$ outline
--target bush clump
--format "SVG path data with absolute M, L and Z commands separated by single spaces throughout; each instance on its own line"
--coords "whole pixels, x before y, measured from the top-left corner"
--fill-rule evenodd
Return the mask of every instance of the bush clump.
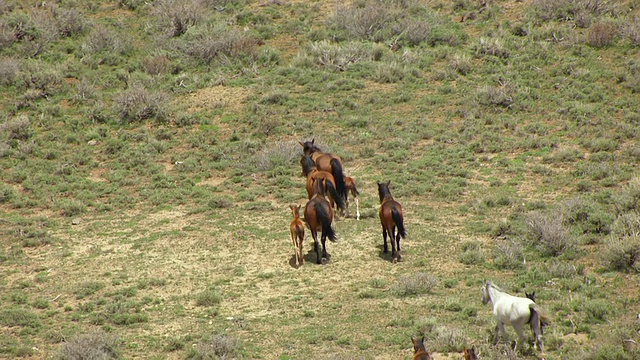
M 414 274 L 400 277 L 396 283 L 392 287 L 392 291 L 399 296 L 407 296 L 430 293 L 438 283 L 437 279 L 431 275 L 423 272 L 421 272 Z
M 535 211 L 528 214 L 526 222 L 528 230 L 528 234 L 534 245 L 538 247 L 543 254 L 550 256 L 556 256 L 560 255 L 564 252 L 575 247 L 575 241 L 569 230 L 564 224 L 562 214 L 554 213 L 544 213 L 539 211 Z
M 75 360 L 98 359 L 102 360 L 118 358 L 120 341 L 116 335 L 107 333 L 103 331 L 98 331 L 85 335 L 77 336 L 69 341 L 64 343 L 61 347 L 58 356 L 59 360 Z
M 216 334 L 199 343 L 197 347 L 186 357 L 189 359 L 197 360 L 220 359 L 232 358 L 237 353 L 239 346 L 239 342 L 234 337 L 218 334 Z

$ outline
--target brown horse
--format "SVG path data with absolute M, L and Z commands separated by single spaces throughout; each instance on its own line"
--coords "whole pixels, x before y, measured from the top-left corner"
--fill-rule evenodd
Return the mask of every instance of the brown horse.
M 302 169 L 302 175 L 307 177 L 306 188 L 309 200 L 316 193 L 314 186 L 314 181 L 320 179 L 324 185 L 324 193 L 329 195 L 329 199 L 332 207 L 337 206 L 343 213 L 346 207 L 344 198 L 337 192 L 335 179 L 331 173 L 318 170 L 316 165 L 309 155 L 302 155 L 300 162 Z
M 400 204 L 393 199 L 389 189 L 390 181 L 386 183 L 378 182 L 378 190 L 381 206 L 380 205 L 379 215 L 383 231 L 384 247 L 384 252 L 388 253 L 387 235 L 389 235 L 392 248 L 392 260 L 394 263 L 401 260 L 400 249 L 400 238 L 406 238 L 406 233 L 404 225 L 402 208 Z
M 473 345 L 471 349 L 468 349 L 465 345 L 463 352 L 464 360 L 478 360 L 478 357 L 475 345 Z
M 424 336 L 419 339 L 415 338 L 411 338 L 413 345 L 414 349 L 414 353 L 413 360 L 430 360 L 432 359 L 428 352 L 427 352 L 425 347 L 424 344 Z
M 301 205 L 290 205 L 290 209 L 292 210 L 293 219 L 290 225 L 290 231 L 291 237 L 294 247 L 295 266 L 298 267 L 305 261 L 302 254 L 303 249 L 304 231 L 304 224 L 300 218 L 299 211 Z
M 345 175 L 344 180 L 345 186 L 348 194 L 350 193 L 355 203 L 356 207 L 356 218 L 358 221 L 360 217 L 359 206 L 359 202 L 358 198 L 359 192 L 356 186 L 355 178 L 350 177 Z M 349 217 L 349 202 L 347 197 L 345 202 L 346 210 L 346 216 Z
M 341 196 L 346 199 L 347 191 L 343 179 L 343 164 L 341 158 L 334 154 L 321 152 L 323 151 L 314 144 L 315 139 L 310 140 L 312 141 L 299 142 L 303 149 L 303 153 L 310 156 L 317 166 L 318 170 L 330 172 L 334 177 L 336 181 L 336 189 Z
M 331 241 L 336 241 L 336 235 L 331 225 L 334 217 L 334 212 L 328 200 L 325 198 L 323 188 L 323 180 L 319 179 L 314 181 L 316 194 L 307 202 L 304 211 L 304 217 L 311 232 L 314 240 L 314 248 L 317 257 L 316 264 L 322 264 L 322 258 L 329 258 L 326 249 L 326 240 L 327 236 Z M 318 228 L 321 228 L 322 255 L 320 252 L 317 235 Z

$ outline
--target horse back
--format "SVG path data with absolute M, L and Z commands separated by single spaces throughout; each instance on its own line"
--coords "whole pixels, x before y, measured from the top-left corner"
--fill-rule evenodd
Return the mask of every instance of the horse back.
M 530 305 L 535 304 L 531 299 L 509 295 L 508 296 L 495 303 L 494 304 L 494 315 L 501 321 L 512 325 L 517 324 L 528 323 L 530 318 L 531 312 Z
M 304 223 L 298 217 L 291 222 L 290 229 L 291 234 L 299 238 L 303 238 L 304 236 Z
M 315 161 L 316 165 L 319 170 L 331 172 L 332 168 L 331 161 L 335 159 L 340 163 L 340 166 L 343 166 L 342 159 L 338 156 L 333 154 L 327 153 L 321 153 L 315 152 L 311 154 L 312 159 Z
M 403 217 L 402 208 L 400 204 L 396 201 L 392 199 L 388 199 L 383 201 L 381 205 L 379 213 L 381 222 L 383 226 L 389 225 L 389 227 L 395 225 L 393 214 L 394 210 L 401 219 Z
M 330 173 L 325 171 L 313 170 L 308 174 L 306 188 L 308 193 L 309 199 L 313 196 L 316 192 L 314 188 L 314 181 L 318 179 L 323 180 L 329 181 L 335 184 L 334 176 Z

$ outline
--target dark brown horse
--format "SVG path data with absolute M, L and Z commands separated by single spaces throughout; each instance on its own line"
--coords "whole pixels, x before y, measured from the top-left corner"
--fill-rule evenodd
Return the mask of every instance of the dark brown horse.
M 383 231 L 384 247 L 384 252 L 388 253 L 387 235 L 389 235 L 392 248 L 392 260 L 394 263 L 401 260 L 400 249 L 400 238 L 406 238 L 406 233 L 403 220 L 403 214 L 401 205 L 393 199 L 389 189 L 390 181 L 386 183 L 378 182 L 378 191 L 381 205 L 380 208 L 379 215 Z
M 307 202 L 304 211 L 304 217 L 311 232 L 314 240 L 314 248 L 317 258 L 316 260 L 317 264 L 322 264 L 322 259 L 328 257 L 326 249 L 326 237 L 332 241 L 336 241 L 336 235 L 332 227 L 334 212 L 328 200 L 325 198 L 323 188 L 323 180 L 318 179 L 314 181 L 316 194 Z M 318 228 L 321 228 L 322 255 L 320 252 L 317 235 Z
M 359 192 L 356 186 L 355 180 L 351 177 L 344 175 L 344 181 L 347 192 L 347 194 L 351 194 L 355 203 L 356 207 L 356 218 L 358 221 L 360 217 L 359 206 L 359 202 L 358 198 Z M 347 197 L 345 202 L 346 210 L 346 216 L 349 217 L 349 202 Z
M 413 360 L 430 360 L 432 359 L 428 352 L 427 352 L 425 347 L 424 344 L 424 336 L 419 339 L 415 338 L 411 338 L 413 345 L 414 349 L 414 353 Z
M 291 237 L 294 247 L 295 266 L 298 267 L 305 261 L 302 254 L 303 249 L 304 231 L 304 224 L 300 218 L 299 211 L 301 205 L 290 205 L 290 209 L 292 210 L 293 219 L 290 225 L 290 231 Z
M 315 139 L 310 140 L 312 141 L 299 142 L 303 149 L 303 153 L 310 156 L 317 166 L 318 170 L 330 172 L 334 177 L 336 181 L 336 189 L 341 196 L 346 199 L 347 190 L 346 189 L 343 178 L 343 164 L 341 158 L 334 154 L 321 152 L 323 151 L 314 144 Z
M 324 185 L 323 192 L 329 195 L 328 197 L 332 207 L 337 206 L 343 213 L 346 207 L 344 198 L 337 192 L 335 179 L 332 174 L 326 171 L 319 171 L 314 161 L 307 155 L 302 155 L 300 162 L 302 169 L 302 175 L 307 177 L 306 188 L 309 200 L 316 193 L 314 186 L 314 181 L 320 179 Z
M 478 360 L 478 357 L 475 345 L 473 345 L 470 349 L 465 346 L 463 352 L 464 360 Z

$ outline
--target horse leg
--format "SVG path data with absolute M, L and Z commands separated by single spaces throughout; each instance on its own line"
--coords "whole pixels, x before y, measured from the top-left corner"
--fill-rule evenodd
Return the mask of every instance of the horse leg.
M 504 324 L 502 322 L 498 321 L 495 330 L 495 336 L 494 345 L 495 345 L 499 343 L 501 337 L 503 340 L 507 340 L 506 332 Z
M 527 343 L 524 335 L 522 327 L 521 328 L 520 324 L 514 323 L 513 326 L 518 337 L 518 343 L 516 343 L 516 350 L 519 344 L 521 348 L 521 350 L 524 350 L 524 344 L 526 344 Z
M 396 243 L 397 260 L 400 261 L 402 257 L 401 258 L 400 249 L 400 243 L 401 237 L 399 233 L 399 231 L 396 235 L 396 239 L 397 245 Z
M 298 250 L 297 252 L 298 246 L 297 242 L 296 240 L 297 236 L 292 230 L 291 235 L 291 236 L 294 247 L 295 266 L 297 267 L 299 266 L 298 259 Z
M 348 195 L 345 195 L 345 211 L 343 211 L 343 215 L 348 218 L 350 216 L 349 205 Z
M 383 225 L 383 232 L 384 246 L 383 251 L 384 253 L 388 253 L 389 252 L 387 240 L 387 231 L 385 227 Z
M 327 258 L 328 256 L 326 249 L 326 236 L 323 232 L 321 236 L 322 248 L 322 256 L 323 258 Z
M 359 220 L 360 218 L 359 205 L 359 201 L 357 197 L 356 198 L 355 196 L 354 201 L 356 205 L 356 219 Z
M 304 261 L 303 254 L 303 239 L 301 234 L 298 241 L 297 254 L 298 258 L 299 256 L 299 261 L 300 265 L 302 265 Z
M 317 231 L 311 232 L 314 239 L 314 247 L 316 254 L 317 257 L 316 262 L 317 264 L 321 264 L 322 262 L 322 258 L 319 250 L 319 246 L 317 236 Z
M 390 234 L 390 240 L 392 247 L 392 259 L 393 263 L 396 263 L 398 259 L 398 254 L 396 244 L 396 231 L 395 227 L 392 227 Z

